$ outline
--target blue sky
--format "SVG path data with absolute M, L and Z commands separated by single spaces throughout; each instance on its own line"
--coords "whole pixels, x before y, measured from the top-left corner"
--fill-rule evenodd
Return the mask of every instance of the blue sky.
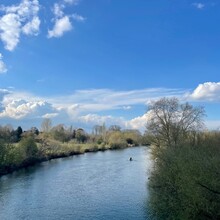
M 1 0 L 0 5 L 0 125 L 11 124 L 15 127 L 21 125 L 26 128 L 36 126 L 40 127 L 42 120 L 47 117 L 51 118 L 54 124 L 62 123 L 78 127 L 82 126 L 89 130 L 94 124 L 119 124 L 125 128 L 138 128 L 143 130 L 147 119 L 146 111 L 148 102 L 166 96 L 175 96 L 184 101 L 188 101 L 196 105 L 205 105 L 207 116 L 205 120 L 208 128 L 220 128 L 220 83 L 219 76 L 220 64 L 219 60 L 220 54 L 220 28 L 219 24 L 220 16 L 220 2 L 216 0 L 210 1 L 176 0 L 92 0 L 53 0 L 49 1 L 39 0 Z

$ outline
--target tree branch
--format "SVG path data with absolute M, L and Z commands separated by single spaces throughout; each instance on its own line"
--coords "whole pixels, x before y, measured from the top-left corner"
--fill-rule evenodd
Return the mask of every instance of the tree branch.
M 210 188 L 205 185 L 200 183 L 199 181 L 197 184 L 211 192 L 215 194 L 216 194 L 220 195 L 220 192 L 216 190 L 214 190 Z

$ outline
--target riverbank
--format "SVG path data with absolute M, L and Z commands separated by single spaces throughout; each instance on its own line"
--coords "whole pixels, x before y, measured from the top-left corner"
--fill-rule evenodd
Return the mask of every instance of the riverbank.
M 77 144 L 54 142 L 49 145 L 45 146 L 40 144 L 37 145 L 38 151 L 38 153 L 34 156 L 25 159 L 19 163 L 10 164 L 3 166 L 0 167 L 0 177 L 19 170 L 23 168 L 27 168 L 29 167 L 45 161 L 48 161 L 53 159 L 69 157 L 70 156 L 79 155 L 87 153 L 110 150 L 116 150 L 128 148 L 137 146 L 133 145 L 128 144 L 128 145 L 123 147 L 119 146 L 116 146 L 112 147 L 108 145 L 98 144 Z M 17 148 L 17 146 L 14 147 Z

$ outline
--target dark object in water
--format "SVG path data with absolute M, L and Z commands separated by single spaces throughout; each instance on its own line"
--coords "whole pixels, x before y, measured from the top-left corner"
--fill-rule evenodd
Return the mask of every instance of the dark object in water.
M 131 156 L 129 160 L 132 161 L 133 160 Z

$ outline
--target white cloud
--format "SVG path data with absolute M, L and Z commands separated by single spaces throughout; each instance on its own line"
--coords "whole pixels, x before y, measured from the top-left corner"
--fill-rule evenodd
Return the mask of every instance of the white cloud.
M 10 50 L 8 51 L 13 51 L 19 42 L 20 34 L 21 23 L 19 20 L 19 16 L 15 14 L 8 14 L 0 18 L 0 38 L 3 42 L 5 46 L 5 49 Z
M 125 110 L 129 110 L 133 108 L 130 106 L 123 106 L 122 108 Z
M 5 47 L 6 50 L 13 51 L 16 47 L 20 40 L 21 33 L 28 35 L 35 35 L 37 34 L 39 30 L 40 20 L 38 16 L 38 14 L 40 7 L 38 0 L 21 0 L 20 4 L 8 6 L 8 7 L 3 6 L 2 5 L 1 10 L 6 14 L 1 17 L 0 18 L 0 39 L 4 43 Z
M 57 37 L 55 38 L 61 37 L 65 34 L 64 33 L 69 31 L 73 29 L 73 27 L 72 23 L 70 19 L 72 18 L 72 19 L 80 22 L 85 21 L 85 18 L 82 16 L 76 13 L 75 13 L 71 15 L 66 15 L 64 12 L 65 7 L 66 9 L 67 4 L 71 4 L 75 5 L 79 2 L 75 0 L 64 0 L 63 2 L 59 3 L 55 3 L 53 7 L 52 11 L 54 15 L 54 19 L 51 20 L 54 21 L 54 25 L 52 29 L 53 30 L 48 30 L 48 38 Z
M 54 109 L 51 104 L 42 101 L 28 102 L 25 100 L 14 100 L 6 105 L 4 110 L 0 113 L 0 118 L 5 118 L 3 117 L 16 119 L 29 118 L 42 118 L 43 115 L 48 114 L 48 112 L 53 112 L 54 110 Z
M 192 5 L 198 9 L 200 10 L 204 8 L 205 6 L 205 4 L 201 3 L 193 3 Z
M 72 25 L 68 16 L 65 16 L 59 19 L 56 19 L 55 24 L 53 28 L 53 29 L 48 31 L 48 38 L 56 37 L 60 37 L 63 36 L 64 33 L 71 30 L 72 29 Z
M 100 116 L 99 113 L 116 109 L 129 109 L 133 107 L 133 105 L 140 104 L 144 105 L 151 100 L 165 96 L 177 96 L 185 93 L 185 91 L 169 89 L 149 89 L 126 91 L 116 91 L 107 89 L 89 90 L 82 90 L 74 92 L 73 95 L 56 97 L 38 97 L 26 92 L 19 92 L 14 89 L 8 90 L 0 90 L 0 115 L 1 119 L 13 119 L 25 121 L 27 119 L 39 119 L 38 124 L 44 117 L 51 117 L 55 121 L 59 123 L 77 123 L 78 125 L 83 124 L 91 127 L 92 124 L 99 124 L 105 122 L 109 124 L 118 124 L 123 127 L 128 128 L 143 128 L 145 123 L 140 121 L 145 117 L 138 117 L 129 122 L 122 117 L 116 117 L 109 115 Z
M 77 5 L 79 2 L 79 0 L 64 0 L 65 3 Z
M 5 73 L 7 72 L 7 68 L 4 62 L 2 61 L 3 57 L 1 53 L 0 54 L 0 74 Z
M 127 121 L 126 123 L 126 127 L 139 130 L 143 132 L 146 129 L 146 125 L 149 120 L 151 116 L 151 112 L 148 112 L 143 115 L 130 120 L 131 121 Z
M 63 17 L 64 15 L 63 9 L 65 8 L 65 5 L 61 4 L 55 3 L 53 9 L 52 10 L 55 16 L 58 17 Z
M 57 117 L 59 114 L 60 113 L 48 113 L 44 115 L 42 115 L 42 118 L 51 118 L 49 119 Z
M 89 125 L 91 129 L 94 125 L 103 125 L 101 124 L 105 123 L 107 127 L 108 126 L 116 124 L 121 126 L 124 127 L 125 127 L 125 120 L 121 117 L 114 117 L 110 115 L 101 116 L 96 114 L 89 114 L 81 116 L 76 120 L 79 122 L 83 124 L 88 126 Z
M 22 29 L 23 33 L 27 35 L 38 35 L 39 31 L 40 21 L 39 17 L 35 16 L 32 20 L 24 25 Z
M 72 15 L 72 17 L 74 20 L 82 22 L 86 20 L 84 17 L 75 13 Z
M 146 125 L 151 116 L 151 114 L 152 113 L 148 112 L 143 115 L 138 117 L 136 117 L 130 120 L 127 120 L 122 117 L 114 117 L 110 115 L 106 115 L 102 116 L 95 114 L 90 114 L 84 115 L 78 118 L 78 122 L 79 122 L 85 126 L 87 125 L 89 125 L 91 129 L 94 125 L 102 125 L 104 122 L 107 127 L 109 127 L 108 126 L 116 124 L 120 126 L 124 129 L 130 129 L 139 130 L 143 133 L 146 129 Z
M 193 100 L 210 101 L 220 101 L 220 82 L 206 82 L 202 84 L 197 85 L 199 86 L 188 96 Z
M 75 126 L 91 129 L 94 125 L 106 123 L 106 127 L 116 123 L 123 128 L 144 130 L 147 122 L 151 116 L 149 112 L 141 116 L 135 117 L 130 120 L 123 117 L 111 115 L 110 110 L 125 109 L 133 108 L 137 105 L 145 105 L 151 101 L 165 96 L 167 97 L 171 97 L 175 96 L 180 98 L 184 97 L 188 100 L 194 101 L 198 100 L 207 101 L 220 101 L 220 82 L 206 82 L 208 83 L 201 84 L 189 95 L 185 97 L 187 90 L 170 89 L 160 88 L 154 88 L 138 90 L 122 91 L 116 91 L 108 89 L 96 89 L 75 91 L 72 95 L 51 97 L 38 97 L 29 93 L 16 91 L 15 89 L 0 89 L 0 118 L 2 122 L 11 123 L 14 125 L 20 123 L 27 123 L 28 127 L 32 121 L 33 126 L 40 126 L 43 118 L 52 118 L 54 124 L 63 123 L 69 125 L 71 124 Z M 207 121 L 206 123 L 208 128 L 218 128 L 220 123 L 218 121 Z

